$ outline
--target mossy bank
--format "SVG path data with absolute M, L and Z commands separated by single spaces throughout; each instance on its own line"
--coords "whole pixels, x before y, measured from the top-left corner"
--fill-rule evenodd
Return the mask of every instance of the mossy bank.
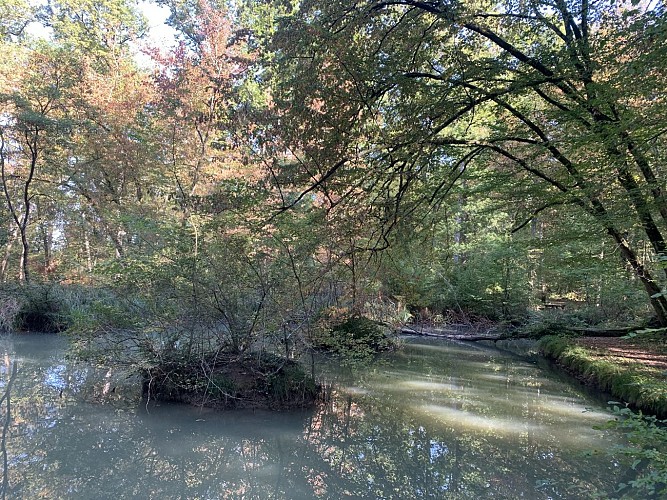
M 564 336 L 549 336 L 542 339 L 539 344 L 541 352 L 545 357 L 554 361 L 571 374 L 588 385 L 610 394 L 615 399 L 647 414 L 655 415 L 661 418 L 667 417 L 667 372 L 663 364 L 662 357 L 667 351 L 664 340 L 650 337 L 642 338 L 626 338 L 616 339 L 612 348 L 608 342 L 604 344 L 596 344 L 593 339 L 581 339 Z

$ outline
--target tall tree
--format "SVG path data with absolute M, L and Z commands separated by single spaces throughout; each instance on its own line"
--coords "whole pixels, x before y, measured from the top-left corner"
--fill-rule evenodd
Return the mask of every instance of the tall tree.
M 17 58 L 16 65 L 12 67 L 13 75 L 4 74 L 0 91 L 0 103 L 5 118 L 0 126 L 0 169 L 3 196 L 21 242 L 22 248 L 18 274 L 21 280 L 28 281 L 30 276 L 29 260 L 31 239 L 28 227 L 32 221 L 35 196 L 43 194 L 43 190 L 35 187 L 39 182 L 43 183 L 44 178 L 38 179 L 38 175 L 42 173 L 49 157 L 59 149 L 61 138 L 69 133 L 69 123 L 67 115 L 67 103 L 77 76 L 77 66 L 67 52 L 44 43 L 33 50 L 17 50 L 13 53 Z
M 252 177 L 253 166 L 248 162 L 246 132 L 240 119 L 240 106 L 239 89 L 252 58 L 243 37 L 239 36 L 227 10 L 213 2 L 201 0 L 193 2 L 168 2 L 172 11 L 171 22 L 183 36 L 180 45 L 166 53 L 158 51 L 153 52 L 158 68 L 155 81 L 160 96 L 154 102 L 157 127 L 161 129 L 162 162 L 176 189 L 174 197 L 186 218 L 199 205 L 207 206 L 206 198 L 214 194 L 215 188 L 223 181 L 232 178 Z
M 113 63 L 122 59 L 127 53 L 128 44 L 142 36 L 146 28 L 145 20 L 139 12 L 136 0 L 50 0 L 41 8 L 40 19 L 44 25 L 52 28 L 55 41 L 91 58 L 100 64 L 102 68 L 113 69 Z
M 360 190 L 375 198 L 384 191 L 385 204 L 375 205 L 378 219 L 391 227 L 407 194 L 419 185 L 426 202 L 436 202 L 460 176 L 472 168 L 484 168 L 505 183 L 507 195 L 518 194 L 525 206 L 527 220 L 549 207 L 576 205 L 613 239 L 621 255 L 643 286 L 660 322 L 667 326 L 667 302 L 660 287 L 667 273 L 664 263 L 667 252 L 664 235 L 667 212 L 661 166 L 666 119 L 664 98 L 667 27 L 662 7 L 589 0 L 462 2 L 404 0 L 339 2 L 302 2 L 299 14 L 288 19 L 275 41 L 284 76 L 282 102 L 293 143 L 300 145 L 317 189 L 345 197 Z M 645 240 L 652 249 L 652 261 L 642 261 L 634 244 Z
M 70 111 L 74 123 L 66 157 L 54 166 L 63 192 L 78 209 L 64 217 L 67 242 L 73 237 L 85 240 L 86 265 L 90 269 L 93 258 L 91 244 L 95 239 L 109 243 L 114 257 L 121 258 L 125 255 L 127 243 L 137 239 L 126 222 L 143 209 L 142 204 L 149 192 L 159 192 L 160 183 L 155 181 L 156 161 L 151 159 L 154 155 L 148 130 L 151 124 L 147 109 L 154 96 L 154 90 L 148 73 L 139 69 L 134 59 L 133 46 L 143 34 L 145 22 L 133 0 L 109 0 L 104 2 L 70 1 L 47 3 L 42 12 L 42 21 L 53 30 L 53 43 L 70 51 L 79 61 L 81 69 Z M 107 256 L 103 246 L 98 246 L 101 256 Z

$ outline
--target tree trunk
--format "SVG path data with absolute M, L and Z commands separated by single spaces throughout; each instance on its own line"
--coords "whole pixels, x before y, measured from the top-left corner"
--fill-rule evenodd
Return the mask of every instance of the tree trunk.
M 29 265 L 29 242 L 27 236 L 27 228 L 30 217 L 31 200 L 30 199 L 30 188 L 36 169 L 38 157 L 38 147 L 39 129 L 33 130 L 26 130 L 24 134 L 30 157 L 28 174 L 21 189 L 21 195 L 23 206 L 23 212 L 19 214 L 18 208 L 12 200 L 12 197 L 9 191 L 8 180 L 6 173 L 6 144 L 4 134 L 0 130 L 0 176 L 2 181 L 3 191 L 10 213 L 18 229 L 21 238 L 22 248 L 21 258 L 19 268 L 19 279 L 25 282 L 29 281 L 30 276 Z
M 29 260 L 29 243 L 26 235 L 25 230 L 21 230 L 21 235 L 22 249 L 21 258 L 19 266 L 19 280 L 27 283 L 30 279 Z
M 92 253 L 91 249 L 90 240 L 88 232 L 88 229 L 84 223 L 83 231 L 84 237 L 84 244 L 86 256 L 87 268 L 88 273 L 92 273 L 93 265 Z
M 52 230 L 47 218 L 43 212 L 42 205 L 36 201 L 35 204 L 40 235 L 43 248 L 43 274 L 46 278 L 51 269 L 51 256 L 52 234 Z
M 7 272 L 11 250 L 14 244 L 18 238 L 18 229 L 15 225 L 13 228 L 12 234 L 5 247 L 5 252 L 2 261 L 0 265 L 0 282 L 6 282 Z
M 656 314 L 656 316 L 661 326 L 667 326 L 667 300 L 663 294 L 661 288 L 651 274 L 639 261 L 634 251 L 629 245 L 627 241 L 615 228 L 608 227 L 607 232 L 612 236 L 618 247 L 624 260 L 631 266 L 636 275 L 640 280 L 650 298 L 650 302 Z

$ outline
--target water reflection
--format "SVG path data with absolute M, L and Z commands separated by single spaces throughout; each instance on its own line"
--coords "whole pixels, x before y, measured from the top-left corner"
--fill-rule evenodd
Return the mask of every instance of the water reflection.
M 54 337 L 16 337 L 3 340 L 0 370 L 3 476 L 2 497 L 13 498 L 494 498 L 589 498 L 596 492 L 605 492 L 615 483 L 619 467 L 602 453 L 591 458 L 585 451 L 613 445 L 590 427 L 608 418 L 601 406 L 533 365 L 486 348 L 468 349 L 459 345 L 423 340 L 392 356 L 385 363 L 354 374 L 336 373 L 323 364 L 324 376 L 337 384 L 328 401 L 312 411 L 273 413 L 254 411 L 222 413 L 182 406 L 146 404 L 138 399 L 136 388 L 120 379 L 118 374 L 68 362 L 64 356 L 65 340 Z

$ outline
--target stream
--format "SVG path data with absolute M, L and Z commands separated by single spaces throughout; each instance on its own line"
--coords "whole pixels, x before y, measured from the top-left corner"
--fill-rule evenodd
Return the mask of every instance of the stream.
M 277 498 L 291 499 L 328 498 L 530 498 L 589 498 L 597 493 L 610 494 L 625 470 L 604 451 L 619 443 L 617 434 L 592 429 L 610 419 L 604 400 L 587 393 L 582 387 L 542 366 L 493 348 L 426 338 L 409 338 L 404 349 L 384 356 L 370 367 L 350 369 L 331 361 L 317 364 L 331 396 L 313 410 L 288 412 L 243 411 L 221 412 L 179 405 L 141 401 L 136 386 L 117 379 L 112 373 L 66 359 L 66 339 L 40 334 L 0 338 L 3 359 L 0 364 L 0 423 L 2 427 L 0 458 L 3 467 L 2 498 L 160 499 Z

